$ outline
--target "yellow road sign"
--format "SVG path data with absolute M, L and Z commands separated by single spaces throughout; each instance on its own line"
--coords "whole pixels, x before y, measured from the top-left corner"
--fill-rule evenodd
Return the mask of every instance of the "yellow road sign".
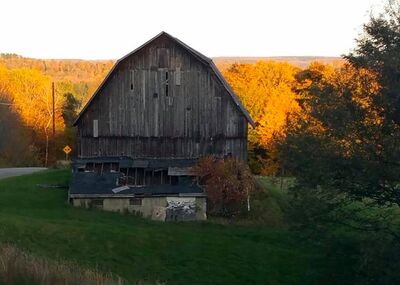
M 66 145 L 63 149 L 63 151 L 66 153 L 64 154 L 69 154 L 72 150 L 70 146 Z

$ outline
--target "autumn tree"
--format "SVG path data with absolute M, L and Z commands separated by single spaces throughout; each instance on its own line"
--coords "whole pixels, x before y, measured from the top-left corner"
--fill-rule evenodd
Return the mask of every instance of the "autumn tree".
M 49 144 L 52 126 L 51 127 L 53 114 L 52 105 L 52 82 L 50 78 L 41 74 L 39 71 L 27 69 L 16 69 L 10 71 L 9 91 L 12 97 L 13 107 L 15 111 L 19 114 L 26 126 L 32 128 L 35 132 L 37 137 L 44 138 L 44 164 L 47 165 L 49 158 Z M 55 100 L 55 128 L 57 132 L 64 129 L 64 122 L 61 114 L 61 110 L 63 105 L 64 97 L 56 93 Z
M 302 106 L 309 115 L 310 119 L 301 121 L 299 128 L 293 128 L 286 141 L 286 165 L 291 168 L 298 177 L 298 183 L 307 188 L 337 191 L 346 195 L 352 199 L 369 199 L 380 205 L 400 204 L 399 186 L 400 158 L 400 94 L 398 86 L 400 85 L 400 61 L 397 57 L 400 53 L 400 4 L 390 0 L 385 13 L 377 17 L 373 16 L 364 28 L 364 33 L 358 41 L 354 52 L 347 57 L 349 63 L 343 67 L 324 73 L 323 68 L 315 68 L 304 71 L 300 80 L 311 82 L 308 87 L 302 90 Z
M 307 89 L 303 89 L 301 105 L 308 115 L 298 120 L 291 127 L 282 148 L 285 154 L 284 165 L 298 176 L 297 180 L 298 184 L 310 189 L 319 188 L 343 192 L 355 198 L 361 198 L 367 195 L 371 198 L 379 199 L 383 185 L 379 181 L 386 170 L 377 165 L 380 128 L 382 120 L 377 107 L 373 103 L 380 89 L 374 73 L 368 70 L 355 68 L 349 64 L 330 72 L 325 73 L 323 68 L 306 70 L 299 76 L 299 80 L 312 82 Z
M 37 154 L 37 150 L 34 146 L 30 134 L 30 130 L 23 123 L 19 115 L 13 111 L 12 98 L 9 89 L 10 71 L 4 67 L 0 65 L 0 131 L 1 135 L 0 144 L 0 165 L 9 166 L 38 165 Z
M 249 210 L 249 198 L 253 191 L 255 186 L 255 183 L 251 171 L 246 163 L 233 157 L 228 157 L 224 159 L 217 159 L 211 156 L 201 157 L 193 169 L 193 174 L 200 178 L 200 183 L 204 185 L 208 200 L 208 212 L 213 215 L 221 216 L 231 218 L 235 217 L 240 214 Z
M 256 152 L 256 159 L 262 162 L 262 167 L 257 172 L 264 174 L 275 174 L 279 167 L 275 144 L 279 140 L 285 136 L 286 124 L 291 117 L 296 115 L 300 110 L 296 101 L 296 94 L 292 90 L 296 81 L 295 76 L 299 69 L 287 63 L 282 63 L 270 61 L 260 61 L 255 64 L 235 64 L 225 71 L 224 75 L 251 115 L 257 124 L 257 129 L 250 129 L 249 135 L 250 151 Z

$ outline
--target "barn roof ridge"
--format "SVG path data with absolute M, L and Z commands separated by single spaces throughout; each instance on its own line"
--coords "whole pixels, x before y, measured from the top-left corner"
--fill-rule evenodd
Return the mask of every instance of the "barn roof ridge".
M 164 31 L 162 31 L 154 37 L 147 41 L 143 44 L 116 61 L 114 65 L 96 90 L 80 112 L 78 116 L 73 125 L 76 126 L 82 115 L 84 114 L 88 107 L 99 92 L 101 91 L 105 84 L 122 61 L 139 51 L 158 38 L 163 35 L 165 35 L 173 40 L 183 47 L 186 50 L 202 62 L 211 68 L 223 86 L 227 91 L 239 109 L 253 128 L 256 126 L 255 123 L 241 102 L 239 98 L 235 93 L 223 76 L 214 63 L 211 58 L 208 57 L 197 51 L 180 40 L 176 38 Z

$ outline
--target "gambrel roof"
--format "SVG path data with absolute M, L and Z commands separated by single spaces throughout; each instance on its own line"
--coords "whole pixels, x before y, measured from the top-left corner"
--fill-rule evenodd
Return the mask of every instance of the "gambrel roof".
M 250 125 L 254 128 L 255 124 L 253 120 L 243 105 L 238 97 L 224 78 L 220 72 L 211 59 L 190 47 L 178 39 L 165 32 L 162 32 L 156 36 L 145 43 L 141 46 L 126 55 L 118 60 L 97 89 L 84 107 L 81 111 L 73 125 L 76 126 L 82 116 L 86 111 L 88 107 L 97 95 L 104 87 L 109 78 L 110 78 L 124 60 L 141 50 L 148 45 L 161 36 L 165 36 L 169 38 L 195 57 L 196 58 L 205 65 L 210 68 L 231 97 L 235 104 L 245 117 Z

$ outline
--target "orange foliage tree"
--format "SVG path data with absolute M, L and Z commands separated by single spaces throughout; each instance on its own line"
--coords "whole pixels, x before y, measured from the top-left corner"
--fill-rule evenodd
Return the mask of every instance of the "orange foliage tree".
M 293 174 L 298 176 L 296 181 L 309 185 L 316 182 L 328 184 L 328 180 L 342 183 L 345 178 L 349 178 L 351 189 L 357 189 L 355 178 L 359 175 L 357 167 L 368 169 L 368 164 L 364 162 L 360 166 L 352 163 L 370 159 L 371 164 L 383 152 L 380 146 L 384 137 L 380 132 L 383 119 L 380 113 L 381 109 L 373 103 L 380 100 L 379 93 L 381 89 L 375 73 L 363 68 L 357 68 L 348 64 L 336 67 L 319 63 L 314 63 L 297 75 L 299 100 L 303 115 L 288 125 L 288 132 L 285 139 L 278 148 L 282 158 L 282 162 Z M 372 156 L 370 152 L 375 148 L 379 149 Z M 351 177 L 353 171 L 358 174 Z M 349 173 L 347 177 L 342 173 Z M 334 173 L 333 178 L 328 176 Z M 321 178 L 327 176 L 326 180 Z
M 296 83 L 295 76 L 299 69 L 287 63 L 283 63 L 271 61 L 260 61 L 255 64 L 234 64 L 224 72 L 224 75 L 251 115 L 257 124 L 256 129 L 250 129 L 249 135 L 250 151 L 261 148 L 267 151 L 267 156 L 256 155 L 256 159 L 262 162 L 261 167 L 255 171 L 264 174 L 275 174 L 279 167 L 276 150 L 276 141 L 284 137 L 287 123 L 292 117 L 297 115 L 300 110 L 299 106 L 296 100 L 297 95 L 293 90 Z
M 52 118 L 53 114 L 52 105 L 52 82 L 51 78 L 40 73 L 39 71 L 30 69 L 14 69 L 9 72 L 8 91 L 11 96 L 14 110 L 19 114 L 25 125 L 33 129 L 39 138 L 44 138 L 44 151 L 45 155 L 44 160 L 44 164 L 47 165 L 49 156 L 49 139 L 52 129 Z M 65 98 L 59 94 L 55 93 L 55 128 L 56 132 L 62 131 L 64 128 L 64 122 L 62 116 L 62 108 Z
M 32 166 L 38 164 L 36 148 L 32 143 L 32 139 L 30 137 L 30 129 L 23 124 L 20 116 L 13 110 L 12 99 L 10 92 L 10 73 L 8 69 L 0 65 L 0 131 L 1 135 L 0 144 L 0 166 L 21 166 L 28 165 Z
M 0 54 L 0 99 L 2 116 L 0 122 L 0 128 L 9 128 L 10 124 L 15 124 L 24 130 L 25 149 L 32 149 L 31 153 L 40 159 L 45 164 L 58 158 L 64 157 L 61 149 L 66 144 L 74 146 L 75 137 L 71 122 L 77 111 L 88 100 L 89 96 L 97 87 L 104 76 L 111 67 L 113 61 L 85 61 L 41 60 L 25 58 L 12 54 Z M 51 137 L 52 129 L 52 106 L 51 81 L 55 81 L 55 122 L 56 136 L 54 142 Z M 15 165 L 14 161 L 20 161 L 17 151 L 7 151 L 5 157 L 9 157 L 9 165 Z M 7 142 L 22 137 L 15 132 L 6 136 L 14 135 L 16 138 L 9 137 Z M 55 152 L 49 152 L 49 144 L 55 147 Z M 27 159 L 26 165 L 31 164 Z M 6 120 L 7 116 L 11 118 Z M 8 116 L 3 112 L 7 112 Z
M 345 116 L 339 112 L 332 112 L 336 109 L 343 108 L 343 102 L 351 96 L 350 102 L 356 106 L 361 110 L 368 113 L 361 123 L 372 126 L 380 123 L 381 119 L 378 114 L 378 110 L 372 107 L 373 100 L 380 88 L 374 73 L 366 69 L 356 68 L 348 64 L 337 66 L 315 62 L 306 69 L 298 73 L 296 77 L 298 82 L 296 89 L 302 110 L 302 117 L 289 127 L 291 128 L 302 128 L 306 123 L 308 132 L 312 132 L 315 135 L 320 135 L 329 130 L 332 126 L 322 123 L 328 119 L 345 122 L 348 115 Z M 321 94 L 334 91 L 335 96 L 328 96 L 326 100 Z M 330 112 L 338 118 L 326 118 Z M 348 145 L 357 139 L 354 137 L 348 139 Z M 343 141 L 337 144 L 343 144 Z M 296 123 L 302 122 L 301 125 Z

